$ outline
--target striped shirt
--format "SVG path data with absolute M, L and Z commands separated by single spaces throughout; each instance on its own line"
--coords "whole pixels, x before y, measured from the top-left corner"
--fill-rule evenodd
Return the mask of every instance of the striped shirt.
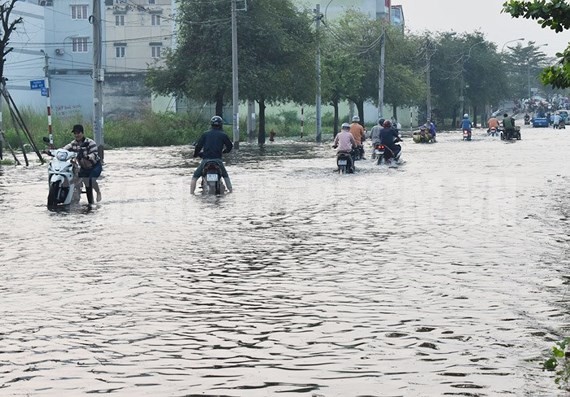
M 74 140 L 65 146 L 64 145 L 63 149 L 78 153 L 83 150 L 83 158 L 87 158 L 94 163 L 96 163 L 100 160 L 98 152 L 98 148 L 96 143 L 93 139 L 85 138 L 81 141 Z M 83 143 L 87 143 L 87 147 L 82 147 Z

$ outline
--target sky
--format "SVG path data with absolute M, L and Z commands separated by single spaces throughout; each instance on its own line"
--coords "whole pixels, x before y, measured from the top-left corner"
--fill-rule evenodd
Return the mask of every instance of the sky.
M 486 39 L 497 44 L 499 52 L 507 41 L 523 38 L 526 40 L 520 42 L 523 46 L 528 44 L 529 40 L 534 41 L 536 46 L 547 45 L 539 49 L 547 55 L 554 57 L 557 52 L 561 52 L 567 47 L 570 40 L 570 31 L 556 33 L 549 28 L 541 28 L 537 21 L 520 18 L 514 18 L 507 14 L 501 13 L 502 5 L 505 0 L 392 0 L 392 5 L 402 5 L 407 28 L 416 33 L 428 30 L 433 32 L 440 31 L 446 32 L 453 31 L 460 33 L 466 32 L 471 33 L 478 30 L 484 33 Z M 504 48 L 517 45 L 517 41 L 506 44 Z

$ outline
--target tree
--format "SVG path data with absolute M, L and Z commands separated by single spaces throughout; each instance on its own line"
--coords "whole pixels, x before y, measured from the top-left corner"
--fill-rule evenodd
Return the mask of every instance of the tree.
M 2 25 L 2 31 L 0 34 L 0 52 L 1 56 L 0 63 L 0 76 L 2 83 L 4 80 L 4 74 L 3 74 L 6 57 L 14 48 L 9 46 L 10 37 L 18 24 L 22 23 L 23 19 L 21 17 L 11 20 L 11 14 L 15 6 L 16 0 L 11 0 L 0 5 L 0 21 Z
M 558 33 L 570 28 L 570 5 L 564 0 L 540 0 L 526 1 L 510 0 L 503 3 L 503 12 L 509 13 L 516 18 L 522 17 L 526 19 L 536 20 L 543 28 L 548 27 Z M 544 84 L 552 85 L 555 88 L 566 88 L 570 87 L 570 44 L 563 52 L 556 54 L 559 59 L 556 65 L 550 66 L 543 70 L 541 74 L 541 79 Z
M 240 100 L 256 100 L 259 105 L 259 144 L 265 143 L 265 109 L 267 104 L 283 101 L 306 102 L 314 96 L 315 88 L 314 47 L 314 34 L 311 28 L 312 18 L 307 11 L 300 11 L 288 0 L 256 0 L 248 2 L 247 12 L 238 12 L 238 39 Z M 152 68 L 149 72 L 147 82 L 155 93 L 180 95 L 189 98 L 216 103 L 216 114 L 222 115 L 223 106 L 230 94 L 232 87 L 230 1 L 180 1 L 180 32 L 179 48 L 167 55 L 165 66 Z

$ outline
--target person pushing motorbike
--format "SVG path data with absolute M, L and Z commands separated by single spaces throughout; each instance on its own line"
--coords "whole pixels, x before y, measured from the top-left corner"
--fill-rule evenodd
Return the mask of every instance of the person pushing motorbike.
M 89 204 L 93 204 L 93 189 L 96 193 L 96 200 L 101 202 L 101 194 L 97 179 L 100 175 L 102 171 L 102 164 L 98 152 L 98 148 L 95 141 L 84 136 L 84 129 L 81 124 L 75 124 L 72 129 L 75 139 L 63 147 L 63 149 L 78 153 L 77 160 L 80 167 L 78 174 L 78 178 L 83 178 Z
M 233 144 L 222 128 L 223 124 L 223 119 L 217 115 L 212 117 L 210 123 L 211 129 L 201 135 L 195 147 L 194 153 L 194 157 L 202 156 L 202 161 L 195 171 L 191 180 L 190 193 L 194 194 L 196 187 L 197 181 L 202 175 L 203 169 L 206 161 L 215 161 L 220 167 L 224 181 L 229 192 L 232 192 L 232 185 L 228 174 L 222 160 L 222 153 L 230 153 L 233 148 Z

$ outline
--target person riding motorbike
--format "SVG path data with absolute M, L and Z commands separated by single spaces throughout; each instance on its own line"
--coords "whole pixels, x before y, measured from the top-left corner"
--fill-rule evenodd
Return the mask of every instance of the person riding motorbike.
M 359 116 L 354 116 L 352 119 L 352 124 L 350 124 L 350 132 L 353 136 L 357 144 L 361 159 L 365 160 L 364 153 L 363 143 L 366 139 L 364 129 L 362 125 L 360 124 L 360 120 Z
M 383 124 L 385 120 L 383 117 L 378 120 L 378 124 L 373 127 L 371 131 L 371 137 L 372 145 L 374 146 L 380 142 L 380 132 L 383 127 Z
M 392 151 L 394 159 L 398 160 L 401 150 L 401 146 L 396 143 L 401 141 L 398 131 L 396 129 L 392 128 L 392 124 L 390 120 L 384 120 L 383 127 L 380 132 L 380 143 Z
M 353 136 L 350 132 L 350 125 L 347 123 L 343 123 L 340 131 L 336 136 L 333 144 L 333 148 L 337 149 L 337 155 L 340 153 L 347 153 L 349 158 L 349 163 L 347 168 L 350 170 L 354 169 L 353 159 L 351 154 L 353 149 L 357 148 L 357 143 Z
M 493 116 L 494 117 L 489 118 L 487 122 L 487 128 L 488 126 L 487 133 L 490 134 L 491 134 L 494 129 L 494 133 L 498 133 L 499 127 L 500 127 L 500 123 L 498 119 L 497 118 Z
M 220 167 L 225 184 L 229 192 L 232 192 L 232 186 L 231 181 L 222 160 L 222 153 L 230 153 L 233 148 L 233 144 L 222 128 L 223 124 L 223 119 L 217 115 L 212 117 L 210 123 L 212 128 L 208 131 L 201 135 L 195 147 L 193 158 L 194 157 L 202 156 L 202 160 L 200 164 L 194 172 L 191 180 L 190 193 L 194 194 L 196 187 L 197 181 L 202 175 L 204 166 L 207 161 L 215 161 Z
M 430 135 L 433 142 L 436 142 L 436 126 L 434 121 L 432 120 L 428 120 L 427 126 L 429 130 Z
M 469 114 L 465 113 L 461 122 L 461 129 L 463 130 L 467 130 L 471 135 L 472 123 L 469 118 Z
M 515 121 L 513 117 L 509 117 L 507 113 L 504 113 L 503 118 L 503 125 L 505 136 L 506 139 L 509 140 L 513 138 L 515 131 Z

